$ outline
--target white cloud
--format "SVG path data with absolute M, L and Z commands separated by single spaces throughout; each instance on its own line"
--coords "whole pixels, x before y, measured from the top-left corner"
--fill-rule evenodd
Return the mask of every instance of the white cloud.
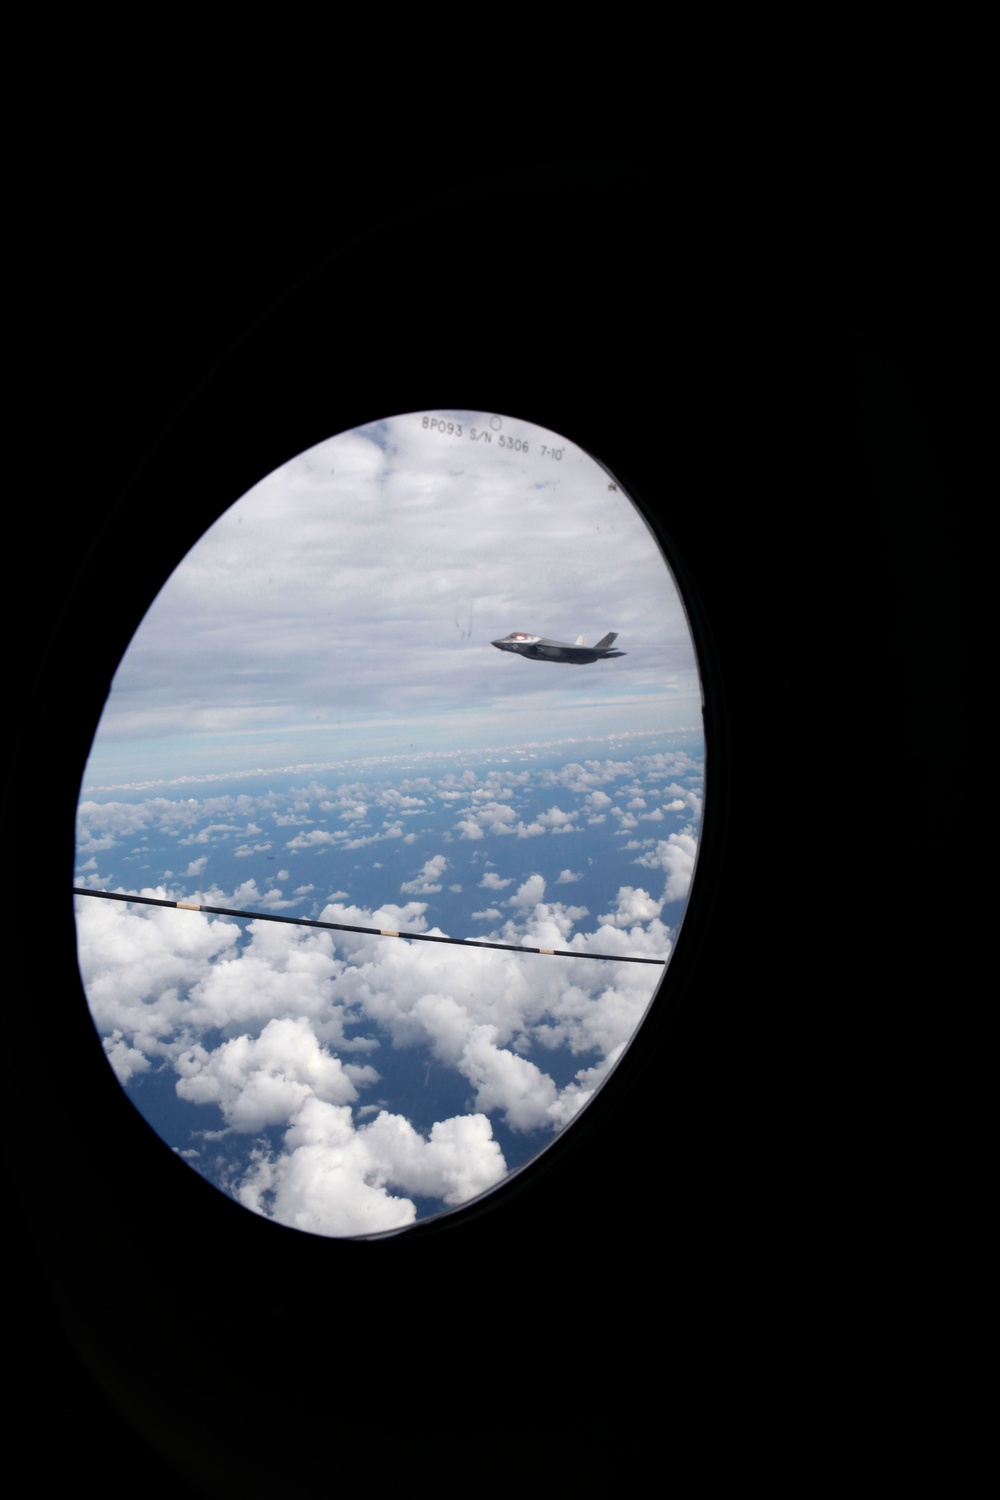
M 612 798 L 606 793 L 600 790 L 596 790 L 589 793 L 584 799 L 585 805 L 591 810 L 596 813 L 601 813 L 606 811 L 612 804 Z
M 244 1206 L 288 1226 L 323 1235 L 340 1236 L 374 1234 L 404 1227 L 416 1220 L 416 1207 L 410 1200 L 393 1195 L 377 1177 L 377 1170 L 353 1128 L 350 1109 L 311 1099 L 304 1105 L 300 1119 L 286 1134 L 287 1151 L 274 1159 L 262 1151 L 253 1154 L 250 1172 L 235 1186 L 235 1196 Z
M 138 1073 L 147 1071 L 150 1066 L 149 1060 L 136 1047 L 131 1047 L 123 1040 L 121 1030 L 115 1029 L 111 1034 L 103 1039 L 103 1047 L 120 1083 L 124 1086 Z
M 354 1129 L 350 1110 L 312 1098 L 305 1102 L 284 1136 L 285 1151 L 275 1159 L 260 1153 L 236 1191 L 244 1205 L 294 1227 L 325 1235 L 365 1235 L 403 1227 L 416 1219 L 415 1205 L 407 1198 L 393 1195 L 391 1188 L 436 1198 L 455 1206 L 497 1184 L 506 1173 L 506 1164 L 487 1118 L 479 1113 L 436 1122 L 425 1140 L 405 1118 L 383 1111 L 370 1123 Z
M 599 917 L 599 922 L 622 928 L 628 928 L 646 923 L 659 916 L 663 902 L 654 900 L 644 889 L 626 886 L 619 889 L 616 908 L 613 913 Z
M 475 1028 L 466 1043 L 458 1066 L 476 1089 L 476 1103 L 481 1110 L 501 1110 L 509 1126 L 516 1130 L 528 1130 L 551 1124 L 558 1094 L 554 1081 L 535 1064 L 495 1044 L 495 1028 L 485 1026 Z
M 538 823 L 554 832 L 564 831 L 575 822 L 578 815 L 576 811 L 567 813 L 554 804 L 548 812 L 540 815 L 537 819 Z
M 689 892 L 697 849 L 697 842 L 692 829 L 688 827 L 680 833 L 671 835 L 667 840 L 658 841 L 655 849 L 637 858 L 635 862 L 648 868 L 661 868 L 667 873 L 667 880 L 664 892 L 664 902 L 670 902 L 685 899 Z
M 587 953 L 668 957 L 672 941 L 660 911 L 694 866 L 694 826 L 665 840 L 631 844 L 648 868 L 664 871 L 664 893 L 623 885 L 587 928 L 588 909 L 546 898 L 546 878 L 537 872 L 515 880 L 488 868 L 478 883 L 492 901 L 514 883 L 515 895 L 471 915 L 492 940 L 579 953 L 559 960 L 256 922 L 228 923 L 207 916 L 89 902 L 79 921 L 81 967 L 108 1058 L 124 1083 L 134 1083 L 153 1064 L 173 1069 L 180 1098 L 206 1109 L 206 1127 L 223 1122 L 235 1141 L 247 1137 L 243 1165 L 230 1185 L 241 1202 L 261 1213 L 323 1233 L 368 1233 L 413 1221 L 413 1195 L 450 1205 L 499 1181 L 506 1170 L 489 1118 L 502 1119 L 513 1131 L 551 1134 L 575 1115 L 627 1045 L 659 981 L 661 969 L 586 960 Z M 416 875 L 402 848 L 401 822 L 384 820 L 379 833 L 357 833 L 361 814 L 388 809 L 393 820 L 435 806 L 439 821 L 460 812 L 455 834 L 478 841 L 468 852 L 467 886 L 488 865 L 483 838 L 576 831 L 586 815 L 630 817 L 606 792 L 641 800 L 639 783 L 662 773 L 634 762 L 592 762 L 565 775 L 540 768 L 479 774 L 461 766 L 444 779 L 417 778 L 393 798 L 377 780 L 321 792 L 339 831 L 307 826 L 320 792 L 298 798 L 291 852 L 334 859 L 323 852 L 396 837 L 385 864 L 408 897 L 429 896 L 462 888 L 460 844 L 426 859 Z M 415 1067 L 450 1068 L 465 1084 L 466 1113 L 419 1131 L 393 1109 L 390 1078 L 411 1060 L 395 1054 L 412 1048 Z M 170 824 L 170 837 L 197 843 L 202 831 L 230 840 L 289 805 L 272 795 L 238 809 L 218 805 L 204 830 L 183 803 L 144 808 L 144 818 Z M 214 885 L 191 899 L 274 912 L 297 904 L 316 916 L 315 885 L 306 881 L 286 900 L 288 869 L 224 892 Z M 427 905 L 418 898 L 368 911 L 340 888 L 328 896 L 322 919 L 364 927 L 427 932 Z M 114 810 L 107 824 L 91 809 L 88 838 L 118 837 L 134 814 Z M 529 821 L 538 786 L 562 787 L 546 812 Z M 582 881 L 582 872 L 566 867 L 551 887 Z M 554 1055 L 560 1048 L 580 1061 L 574 1075 Z M 187 867 L 199 876 L 207 869 L 208 852 Z M 359 882 L 380 865 L 354 864 Z M 270 1144 L 251 1139 L 267 1129 Z
M 515 895 L 508 900 L 507 904 L 514 907 L 523 908 L 533 907 L 543 899 L 545 890 L 545 881 L 541 874 L 535 873 L 519 886 Z
M 332 834 L 322 829 L 313 829 L 307 834 L 299 834 L 287 842 L 285 847 L 291 850 L 314 848 L 335 843 L 342 836 L 338 834 Z
M 412 894 L 428 894 L 440 892 L 442 888 L 440 878 L 448 863 L 447 856 L 440 854 L 430 858 L 425 862 L 420 874 L 412 880 L 402 883 L 400 887 L 402 892 Z
M 122 1064 L 132 1048 L 147 1057 L 167 1055 L 175 1030 L 185 1022 L 185 993 L 202 978 L 216 958 L 234 956 L 241 931 L 231 920 L 153 907 L 134 910 L 115 902 L 76 898 L 78 958 L 91 1012 L 99 1032 L 112 1038 L 115 1048 L 126 1038 L 125 1050 L 115 1053 Z M 145 888 L 139 893 L 169 900 L 165 888 Z M 139 1065 L 131 1057 L 127 1065 L 135 1072 Z
M 196 844 L 201 845 L 220 842 L 218 835 L 227 836 L 231 835 L 234 831 L 232 823 L 222 822 L 214 824 L 210 824 L 200 829 L 195 833 L 178 840 L 179 844 L 183 846 Z
M 495 1185 L 506 1174 L 506 1165 L 487 1116 L 478 1113 L 460 1116 L 433 1123 L 427 1141 L 402 1117 L 383 1112 L 364 1129 L 365 1143 L 378 1158 L 388 1178 L 406 1191 L 439 1198 L 451 1205 L 461 1203 Z
M 218 1103 L 229 1127 L 242 1132 L 257 1132 L 269 1125 L 286 1123 L 310 1096 L 331 1103 L 348 1103 L 358 1098 L 356 1085 L 339 1059 L 320 1047 L 306 1017 L 270 1020 L 256 1039 L 245 1034 L 208 1053 L 200 1044 L 177 1057 L 176 1068 L 180 1076 L 176 1088 L 179 1096 L 195 1103 Z M 375 1081 L 378 1074 L 366 1069 L 366 1081 Z
M 454 826 L 462 830 L 461 837 L 474 839 L 482 837 L 487 833 L 501 835 L 513 833 L 518 823 L 517 814 L 510 804 L 498 802 L 494 799 L 484 801 L 475 797 L 473 806 L 464 810 L 463 817 Z
M 265 893 L 259 903 L 262 910 L 267 911 L 276 911 L 283 910 L 300 905 L 300 901 L 296 899 L 284 899 L 280 888 L 274 887 Z

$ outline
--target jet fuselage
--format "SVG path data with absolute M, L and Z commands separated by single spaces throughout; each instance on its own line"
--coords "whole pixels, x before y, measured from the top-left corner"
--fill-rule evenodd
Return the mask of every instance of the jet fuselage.
M 529 659 L 570 664 L 586 664 L 604 659 L 624 656 L 624 652 L 610 649 L 616 638 L 616 632 L 607 633 L 594 647 L 588 647 L 581 636 L 574 644 L 564 643 L 520 632 L 514 632 L 491 643 L 498 649 L 520 655 Z

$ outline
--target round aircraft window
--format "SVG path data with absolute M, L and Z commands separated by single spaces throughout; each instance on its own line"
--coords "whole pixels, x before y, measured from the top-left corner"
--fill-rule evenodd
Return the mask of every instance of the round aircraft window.
M 330 1237 L 388 1234 L 470 1203 L 531 1162 L 578 1116 L 618 1063 L 648 1011 L 677 941 L 697 857 L 704 779 L 701 691 L 694 643 L 678 588 L 656 540 L 616 478 L 575 444 L 531 423 L 489 413 L 448 411 L 402 414 L 329 438 L 264 477 L 204 534 L 159 592 L 120 663 L 88 759 L 80 800 L 75 875 L 78 958 L 94 1023 L 123 1090 L 165 1143 L 225 1195 L 276 1222 Z

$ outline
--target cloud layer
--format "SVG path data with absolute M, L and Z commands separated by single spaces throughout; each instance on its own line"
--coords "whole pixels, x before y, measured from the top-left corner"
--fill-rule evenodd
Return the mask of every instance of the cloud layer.
M 485 767 L 301 784 L 259 792 L 82 801 L 79 812 L 78 883 L 250 910 L 286 911 L 351 926 L 463 935 L 580 953 L 560 960 L 319 930 L 77 898 L 79 959 L 91 1011 L 113 1068 L 141 1106 L 151 1079 L 168 1080 L 178 1104 L 206 1119 L 202 1129 L 171 1142 L 205 1169 L 210 1146 L 227 1154 L 211 1179 L 254 1211 L 316 1233 L 361 1235 L 395 1229 L 487 1190 L 574 1118 L 621 1056 L 646 1011 L 662 970 L 623 962 L 594 963 L 585 953 L 669 958 L 696 859 L 701 759 L 679 749 L 535 765 L 532 752 Z M 214 871 L 243 872 L 242 844 L 251 836 L 274 853 L 232 886 L 208 879 Z M 631 877 L 588 905 L 592 868 L 606 869 L 612 852 Z M 358 880 L 377 883 L 391 897 L 378 905 L 351 897 Z M 109 879 L 109 872 L 159 869 L 153 885 Z M 630 820 L 664 813 L 641 838 Z
M 215 523 L 182 562 L 153 602 L 119 668 L 94 747 L 87 782 L 105 785 L 128 769 L 193 774 L 216 768 L 219 754 L 269 765 L 322 758 L 332 744 L 349 744 L 351 755 L 538 738 L 556 721 L 566 733 L 582 733 L 611 715 L 622 730 L 697 724 L 699 707 L 694 650 L 674 581 L 644 521 L 604 469 L 582 451 L 522 422 L 455 414 L 450 426 L 414 413 L 330 438 L 267 475 Z M 625 657 L 581 668 L 553 668 L 496 653 L 490 641 L 518 627 L 561 639 L 616 630 Z M 467 838 L 484 825 L 473 818 Z

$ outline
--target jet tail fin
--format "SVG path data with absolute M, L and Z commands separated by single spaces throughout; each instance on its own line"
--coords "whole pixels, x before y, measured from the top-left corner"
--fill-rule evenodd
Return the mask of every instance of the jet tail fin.
M 586 646 L 585 636 L 581 635 L 576 638 L 575 645 L 578 646 Z
M 608 632 L 601 640 L 596 643 L 596 649 L 605 649 L 611 646 L 617 638 L 617 632 Z

